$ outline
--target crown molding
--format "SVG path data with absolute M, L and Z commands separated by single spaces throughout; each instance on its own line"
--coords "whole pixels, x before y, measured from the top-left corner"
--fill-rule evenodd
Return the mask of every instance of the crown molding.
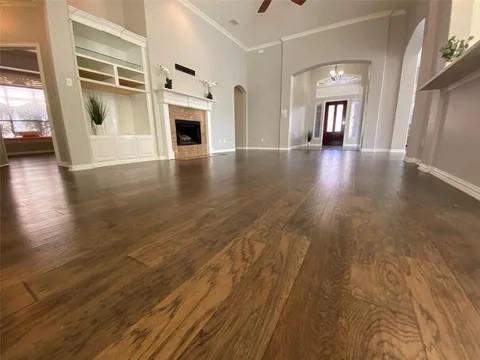
M 248 51 L 248 47 L 243 44 L 240 40 L 230 33 L 230 32 L 217 22 L 211 18 L 201 10 L 194 5 L 188 0 L 177 0 L 193 12 L 198 16 L 211 25 L 245 51 Z
M 307 36 L 318 33 L 338 28 L 355 24 L 363 22 L 377 19 L 385 17 L 388 17 L 404 15 L 406 14 L 406 10 L 395 10 L 393 11 L 385 11 L 363 16 L 350 19 L 315 28 L 302 32 L 282 37 L 281 36 L 281 41 L 284 42 Z
M 401 10 L 385 11 L 346 20 L 315 28 L 302 32 L 282 37 L 278 40 L 259 44 L 254 46 L 248 47 L 225 28 L 193 4 L 188 0 L 177 0 L 181 3 L 228 38 L 245 51 L 249 52 L 251 51 L 255 51 L 274 46 L 279 45 L 283 42 L 299 38 L 321 32 L 362 22 L 385 17 L 399 16 L 407 14 L 405 10 Z
M 277 41 L 267 42 L 269 43 L 264 43 L 254 46 L 248 48 L 247 51 L 255 51 L 270 47 L 278 45 L 279 45 L 283 42 L 280 40 L 275 40 Z

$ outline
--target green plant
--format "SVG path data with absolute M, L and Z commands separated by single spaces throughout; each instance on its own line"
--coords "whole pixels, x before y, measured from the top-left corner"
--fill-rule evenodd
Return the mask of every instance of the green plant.
M 446 45 L 441 48 L 440 50 L 442 58 L 446 59 L 447 61 L 451 61 L 455 58 L 461 56 L 465 50 L 469 48 L 469 41 L 473 39 L 473 36 L 471 36 L 466 39 L 459 40 L 455 36 L 451 36 L 448 40 Z
M 89 95 L 86 106 L 88 113 L 93 124 L 98 125 L 102 125 L 108 113 L 108 109 L 106 105 L 99 95 Z
M 310 129 L 307 133 L 307 142 L 309 143 L 311 142 L 313 135 L 313 133 Z

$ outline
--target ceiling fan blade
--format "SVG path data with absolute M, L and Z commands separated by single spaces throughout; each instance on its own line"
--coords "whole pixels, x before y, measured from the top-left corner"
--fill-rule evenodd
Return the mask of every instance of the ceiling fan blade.
M 306 1 L 307 0 L 291 0 L 291 1 L 300 6 L 304 4 Z
M 270 4 L 272 0 L 263 0 L 263 1 L 258 11 L 258 13 L 264 13 L 266 11 Z

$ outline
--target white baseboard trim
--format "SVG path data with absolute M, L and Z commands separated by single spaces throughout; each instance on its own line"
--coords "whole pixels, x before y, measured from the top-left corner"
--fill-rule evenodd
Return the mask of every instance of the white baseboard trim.
M 229 149 L 223 149 L 213 150 L 212 152 L 213 154 L 222 153 L 235 152 L 236 150 L 236 148 L 231 148 Z
M 360 148 L 361 152 L 390 152 L 390 149 L 373 148 Z
M 480 201 L 480 187 L 473 184 L 444 171 L 434 167 L 432 167 L 430 172 L 432 175 L 454 187 Z
M 405 154 L 406 150 L 405 152 L 405 149 L 390 149 L 391 154 L 392 153 Z
M 160 158 L 156 157 L 146 157 L 144 158 L 120 160 L 119 160 L 100 162 L 90 164 L 70 165 L 69 168 L 70 171 L 80 171 L 93 169 L 103 167 L 111 166 L 128 164 L 135 163 L 151 161 L 160 160 Z
M 57 161 L 57 165 L 60 167 L 69 168 L 70 166 L 71 165 L 67 162 L 63 161 Z
M 407 157 L 407 155 L 404 159 L 405 162 L 407 163 L 411 163 L 419 165 L 421 164 L 421 160 L 417 158 L 411 157 Z
M 277 151 L 280 149 L 277 147 L 241 147 L 236 149 L 249 150 L 273 150 Z
M 432 169 L 432 166 L 427 165 L 422 163 L 421 162 L 418 166 L 418 170 L 419 170 L 425 173 L 431 173 Z

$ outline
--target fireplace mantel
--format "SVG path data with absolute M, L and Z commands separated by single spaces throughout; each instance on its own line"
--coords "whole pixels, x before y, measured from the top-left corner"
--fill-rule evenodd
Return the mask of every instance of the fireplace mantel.
M 159 116 L 157 123 L 157 133 L 159 137 L 157 144 L 160 144 L 159 153 L 164 154 L 166 153 L 167 159 L 175 159 L 175 153 L 173 149 L 171 133 L 171 124 L 169 112 L 169 105 L 173 105 L 205 111 L 206 117 L 207 136 L 208 148 L 209 153 L 213 152 L 212 148 L 211 127 L 211 111 L 215 101 L 198 96 L 176 91 L 169 89 L 160 89 L 155 90 L 156 100 L 156 104 Z M 160 145 L 165 144 L 164 148 Z

